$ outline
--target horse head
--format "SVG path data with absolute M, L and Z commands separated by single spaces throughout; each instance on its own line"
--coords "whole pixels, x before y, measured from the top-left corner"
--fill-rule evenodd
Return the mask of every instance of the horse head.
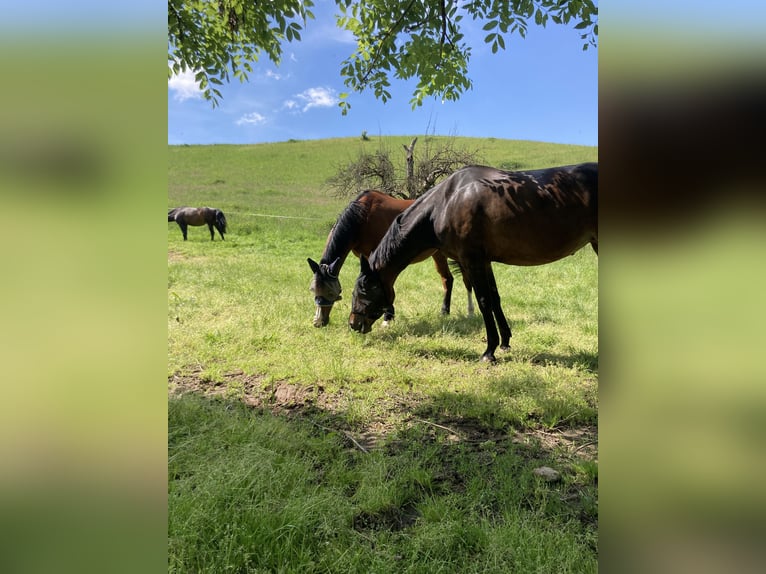
M 316 310 L 313 322 L 315 327 L 319 327 L 326 326 L 329 322 L 329 316 L 335 302 L 341 299 L 342 288 L 339 281 L 338 274 L 340 267 L 340 258 L 336 258 L 331 264 L 317 263 L 308 257 L 307 261 L 314 274 L 309 288 L 314 295 Z
M 361 256 L 361 271 L 356 281 L 352 296 L 352 309 L 349 318 L 349 327 L 362 333 L 369 333 L 375 321 L 382 316 L 384 312 L 392 307 L 392 303 L 387 300 L 386 291 L 382 280 L 378 273 L 374 272 L 369 265 L 366 258 Z

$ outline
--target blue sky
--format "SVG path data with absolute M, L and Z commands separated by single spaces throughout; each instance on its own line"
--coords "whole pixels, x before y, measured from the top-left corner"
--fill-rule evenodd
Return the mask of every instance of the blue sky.
M 465 93 L 458 102 L 445 102 L 432 98 L 413 111 L 409 103 L 415 82 L 392 81 L 392 99 L 383 104 L 368 92 L 350 95 L 351 111 L 344 117 L 337 106 L 338 94 L 347 90 L 340 75 L 340 64 L 354 49 L 353 37 L 335 27 L 335 1 L 318 0 L 314 10 L 316 18 L 308 22 L 300 42 L 285 44 L 282 64 L 278 68 L 265 58 L 255 65 L 248 82 L 243 84 L 236 80 L 221 87 L 223 98 L 216 109 L 201 97 L 190 76 L 173 78 L 168 85 L 168 144 L 254 143 L 359 136 L 365 130 L 370 136 L 428 134 L 519 139 L 589 145 L 598 145 L 598 49 L 583 50 L 579 31 L 550 23 L 546 29 L 531 25 L 525 40 L 517 36 L 506 40 L 506 50 L 493 54 L 483 40 L 482 22 L 464 21 L 466 37 L 474 51 L 468 68 L 474 89 Z

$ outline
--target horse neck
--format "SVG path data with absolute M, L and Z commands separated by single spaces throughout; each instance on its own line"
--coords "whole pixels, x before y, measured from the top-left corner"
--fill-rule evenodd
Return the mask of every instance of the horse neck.
M 342 266 L 351 250 L 355 248 L 359 240 L 359 229 L 365 223 L 367 212 L 366 206 L 360 202 L 358 197 L 342 212 L 329 234 L 320 262 L 330 264 L 337 259 L 339 259 L 338 271 Z
M 393 284 L 400 273 L 419 255 L 425 251 L 437 247 L 437 242 L 427 204 L 421 203 L 415 211 L 411 209 L 402 213 L 391 225 L 379 245 L 372 253 L 369 260 L 370 266 L 384 278 L 384 282 Z

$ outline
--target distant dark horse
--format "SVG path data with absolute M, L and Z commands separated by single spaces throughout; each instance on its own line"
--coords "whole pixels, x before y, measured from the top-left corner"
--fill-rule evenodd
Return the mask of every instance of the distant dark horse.
M 324 251 L 318 264 L 309 257 L 308 262 L 314 274 L 310 288 L 315 296 L 316 311 L 313 324 L 318 327 L 327 325 L 334 302 L 341 299 L 341 286 L 338 278 L 340 270 L 349 252 L 353 251 L 355 255 L 367 257 L 375 249 L 395 218 L 415 201 L 394 198 L 384 193 L 372 190 L 367 190 L 360 193 L 341 214 L 329 234 Z M 413 256 L 412 262 L 425 260 L 429 256 L 433 258 L 436 269 L 442 278 L 444 296 L 441 310 L 444 315 L 450 312 L 451 293 L 454 279 L 444 255 L 430 247 Z M 468 294 L 468 313 L 473 313 L 470 284 L 464 279 Z M 394 317 L 393 305 L 385 309 L 384 321 L 388 321 Z
M 494 352 L 499 343 L 503 350 L 508 350 L 511 331 L 500 305 L 500 299 L 491 266 L 492 261 L 524 266 L 550 263 L 572 254 L 589 242 L 598 254 L 597 194 L 598 182 L 598 163 L 586 164 L 520 172 L 507 172 L 488 167 L 474 166 L 461 169 L 420 197 L 409 209 L 398 216 L 367 261 L 362 257 L 361 271 L 354 288 L 349 326 L 365 334 L 395 299 L 394 283 L 401 272 L 417 255 L 427 249 L 438 249 L 448 257 L 457 261 L 473 286 L 486 329 L 487 347 L 482 356 L 482 360 L 495 361 Z
M 175 221 L 181 229 L 184 240 L 187 240 L 187 228 L 189 225 L 194 226 L 201 226 L 207 224 L 209 228 L 211 236 L 211 240 L 214 240 L 214 226 L 218 231 L 223 241 L 227 228 L 227 222 L 224 213 L 218 209 L 207 207 L 193 208 L 195 207 L 180 207 L 169 210 L 168 215 L 168 222 Z

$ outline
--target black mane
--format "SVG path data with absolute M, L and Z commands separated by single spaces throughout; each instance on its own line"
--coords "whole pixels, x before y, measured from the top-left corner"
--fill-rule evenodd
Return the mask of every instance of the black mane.
M 323 264 L 329 264 L 340 256 L 343 261 L 350 251 L 350 245 L 356 241 L 358 229 L 366 222 L 368 211 L 368 207 L 360 200 L 371 190 L 367 190 L 359 193 L 355 199 L 349 204 L 339 216 L 331 231 L 329 238 L 320 261 Z
M 369 263 L 373 271 L 384 265 L 388 265 L 395 256 L 406 266 L 422 251 L 423 242 L 429 246 L 435 245 L 433 233 L 428 233 L 421 224 L 429 220 L 432 210 L 432 204 L 424 205 L 439 187 L 437 186 L 419 198 L 406 210 L 398 215 L 392 223 L 376 249 L 370 254 Z

